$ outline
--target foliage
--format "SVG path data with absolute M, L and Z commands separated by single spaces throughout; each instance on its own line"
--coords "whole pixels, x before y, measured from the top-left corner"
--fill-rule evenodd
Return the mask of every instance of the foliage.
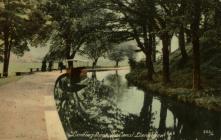
M 51 40 L 52 40 L 51 46 L 50 53 L 53 58 L 64 59 L 62 58 L 70 59 L 74 58 L 76 53 L 83 44 L 87 42 L 92 42 L 97 34 L 101 34 L 104 36 L 108 36 L 109 40 L 113 36 L 109 34 L 114 26 L 111 22 L 113 23 L 114 15 L 107 10 L 100 7 L 102 3 L 97 1 L 96 5 L 94 0 L 83 1 L 81 0 L 73 1 L 53 0 L 49 0 L 44 6 L 43 4 L 43 9 L 46 14 L 50 16 L 53 28 L 52 36 Z
M 221 2 L 218 0 L 169 0 L 165 1 L 159 0 L 102 0 L 49 0 L 42 2 L 35 2 L 31 3 L 27 1 L 11 0 L 4 0 L 1 5 L 0 10 L 0 60 L 9 60 L 11 51 L 20 56 L 29 49 L 28 47 L 36 43 L 45 42 L 49 41 L 50 50 L 46 57 L 49 60 L 54 60 L 73 59 L 78 51 L 82 54 L 93 60 L 93 66 L 95 66 L 99 58 L 108 52 L 110 59 L 116 61 L 117 63 L 123 60 L 126 55 L 130 60 L 130 64 L 136 67 L 133 62 L 133 58 L 134 51 L 118 49 L 114 48 L 112 44 L 116 45 L 126 41 L 132 40 L 136 41 L 138 48 L 146 55 L 145 64 L 147 71 L 147 80 L 154 81 L 154 76 L 155 70 L 153 64 L 154 49 L 156 46 L 156 39 L 162 40 L 162 56 L 160 68 L 164 83 L 167 84 L 171 82 L 171 77 L 175 63 L 170 64 L 170 52 L 171 38 L 176 34 L 179 38 L 179 48 L 183 58 L 182 62 L 188 62 L 189 57 L 194 61 L 191 67 L 193 71 L 193 88 L 198 90 L 201 86 L 201 76 L 200 61 L 207 59 L 200 55 L 202 52 L 202 47 L 220 47 L 221 43 L 220 33 L 221 31 L 221 22 L 220 18 L 221 14 Z M 193 48 L 192 55 L 187 56 L 186 44 L 191 42 Z M 6 61 L 4 62 L 6 69 L 3 71 L 7 73 L 7 65 L 10 63 Z
M 0 21 L 0 40 L 1 44 L 0 48 L 0 55 L 3 55 L 4 64 L 3 71 L 3 76 L 7 77 L 8 75 L 8 70 L 10 58 L 10 53 L 12 52 L 19 56 L 23 55 L 25 51 L 29 51 L 29 47 L 34 38 L 39 32 L 41 28 L 45 22 L 43 16 L 37 8 L 37 2 L 31 3 L 30 1 L 10 0 L 5 0 L 1 2 Z M 1 51 L 4 50 L 3 52 Z
M 183 57 L 183 62 L 187 61 L 188 57 L 185 48 L 185 37 L 187 37 L 187 42 L 192 41 L 193 51 L 193 55 L 192 59 L 194 63 L 193 64 L 193 89 L 200 89 L 200 75 L 201 77 L 200 70 L 200 49 L 199 49 L 201 45 L 208 46 L 220 46 L 220 24 L 221 24 L 219 16 L 220 16 L 220 1 L 216 0 L 208 1 L 210 0 L 199 0 L 195 1 L 187 0 L 182 1 L 180 0 L 170 0 L 166 1 L 156 0 L 142 0 L 138 1 L 122 0 L 110 0 L 111 5 L 110 9 L 119 13 L 122 15 L 119 19 L 123 22 L 120 23 L 131 33 L 130 35 L 135 39 L 137 43 L 139 48 L 143 51 L 146 56 L 146 61 L 150 82 L 152 78 L 151 70 L 152 72 L 151 55 L 152 49 L 151 47 L 154 40 L 151 36 L 157 35 L 162 41 L 163 47 L 162 51 L 163 55 L 162 64 L 162 74 L 164 83 L 167 84 L 171 81 L 170 78 L 171 73 L 170 66 L 170 59 L 169 48 L 172 36 L 175 34 L 179 35 L 180 50 Z
M 125 53 L 123 49 L 116 47 L 118 48 L 114 47 L 116 48 L 112 49 L 108 56 L 109 59 L 116 62 L 116 67 L 118 67 L 118 63 L 124 60 L 125 58 Z
M 24 53 L 24 51 L 28 51 L 29 49 L 28 50 L 29 43 L 32 39 L 31 37 L 37 33 L 41 27 L 44 22 L 43 18 L 37 9 L 35 9 L 35 5 L 33 5 L 27 1 L 22 2 L 18 0 L 5 0 L 3 3 L 4 7 L 0 13 L 0 23 L 1 27 L 0 30 L 2 34 L 0 37 L 3 42 L 5 40 L 3 36 L 7 36 L 9 39 L 9 41 L 12 51 L 13 52 L 21 57 Z
M 66 131 L 71 135 L 76 131 L 79 133 L 83 133 L 86 131 L 93 133 L 99 132 L 104 133 L 114 133 L 121 132 L 123 128 L 124 123 L 123 121 L 126 115 L 122 113 L 120 109 L 116 106 L 110 97 L 111 97 L 114 91 L 111 87 L 105 85 L 99 81 L 95 79 L 87 79 L 81 82 L 82 84 L 87 85 L 82 89 L 77 90 L 79 91 L 71 91 L 67 89 L 72 87 L 66 87 L 70 81 L 66 77 L 59 79 L 55 87 L 55 97 L 58 108 L 59 114 L 61 117 L 63 125 Z M 74 90 L 80 85 L 72 85 Z
M 86 42 L 84 46 L 81 50 L 79 50 L 80 55 L 82 55 L 86 56 L 93 61 L 93 68 L 95 67 L 99 58 L 103 56 L 104 58 L 105 56 L 105 54 L 111 49 L 112 45 L 113 44 L 109 43 L 107 39 L 100 37 L 102 38 L 94 39 L 96 40 L 90 42 Z
M 116 67 L 118 67 L 119 62 L 120 62 L 126 59 L 127 56 L 128 60 L 134 60 L 135 58 L 135 51 L 133 46 L 125 44 L 120 44 L 118 45 L 113 47 L 110 51 L 108 55 L 108 58 L 111 60 L 116 62 Z

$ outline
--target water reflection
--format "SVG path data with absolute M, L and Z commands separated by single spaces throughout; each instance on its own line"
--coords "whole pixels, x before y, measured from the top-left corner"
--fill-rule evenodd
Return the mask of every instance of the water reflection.
M 70 140 L 73 139 L 77 140 L 84 139 L 105 139 L 128 140 L 174 140 L 221 140 L 221 114 L 218 112 L 211 112 L 198 108 L 189 105 L 181 104 L 163 97 L 157 97 L 150 93 L 147 93 L 134 87 L 128 87 L 128 84 L 125 78 L 125 74 L 129 71 L 112 71 L 110 72 L 102 72 L 92 73 L 89 77 L 80 83 L 74 84 L 70 84 L 70 80 L 65 76 L 58 79 L 55 88 L 55 97 L 60 117 L 66 132 Z M 99 137 L 92 138 L 76 136 L 75 134 L 95 134 L 98 132 L 101 134 L 116 134 L 120 136 L 119 138 L 97 138 Z

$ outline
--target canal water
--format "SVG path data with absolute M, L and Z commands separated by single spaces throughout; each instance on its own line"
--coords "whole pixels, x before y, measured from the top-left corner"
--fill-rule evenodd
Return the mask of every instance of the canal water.
M 221 140 L 221 112 L 214 112 L 193 106 L 180 103 L 164 97 L 160 97 L 153 93 L 150 93 L 136 87 L 127 82 L 125 77 L 129 70 L 119 70 L 117 71 L 109 71 L 89 73 L 87 78 L 78 83 L 71 83 L 69 78 L 65 77 L 61 77 L 57 80 L 54 92 L 55 92 L 55 98 L 59 114 L 66 133 L 69 140 Z

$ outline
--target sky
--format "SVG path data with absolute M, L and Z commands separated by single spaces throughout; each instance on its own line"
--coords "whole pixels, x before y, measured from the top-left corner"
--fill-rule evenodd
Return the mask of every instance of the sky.
M 31 47 L 29 52 L 26 52 L 23 57 L 18 57 L 12 54 L 12 56 L 11 61 L 14 62 L 18 62 L 22 63 L 21 62 L 25 63 L 36 62 L 41 62 L 44 57 L 48 52 L 49 50 L 49 46 L 44 46 L 46 47 L 42 47 L 34 48 L 36 47 Z M 175 37 L 173 37 L 171 45 L 171 51 L 173 51 L 177 49 L 178 47 L 178 39 Z M 140 60 L 144 58 L 144 55 L 141 53 L 140 52 L 137 56 L 137 60 Z M 161 52 L 162 47 L 162 43 L 160 41 L 157 47 L 157 50 Z M 135 41 L 131 41 L 126 44 L 131 45 L 135 46 L 137 45 Z M 80 57 L 80 59 L 88 60 L 87 59 L 86 57 Z M 104 62 L 105 63 L 109 61 L 101 60 L 101 62 Z M 159 53 L 158 56 L 159 58 Z M 79 57 L 78 58 L 79 60 Z
M 44 57 L 48 52 L 49 51 L 49 47 L 48 46 L 46 47 L 40 47 L 36 48 L 34 47 L 30 47 L 30 51 L 26 52 L 25 52 L 24 56 L 20 57 L 17 56 L 12 53 L 11 57 L 11 61 L 16 63 L 17 62 L 29 63 L 34 62 L 41 62 Z

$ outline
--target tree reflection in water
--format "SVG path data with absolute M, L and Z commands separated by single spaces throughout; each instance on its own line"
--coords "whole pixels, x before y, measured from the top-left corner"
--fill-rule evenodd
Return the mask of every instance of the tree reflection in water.
M 122 93 L 126 92 L 125 90 L 127 89 L 127 85 L 124 81 L 123 83 L 123 79 L 122 76 L 118 74 L 118 71 L 115 71 L 115 74 L 110 74 L 106 77 L 105 81 L 105 85 L 107 85 L 111 87 L 111 89 L 112 87 L 114 91 L 113 98 L 117 99 L 116 100 L 122 97 L 123 96 Z
M 62 121 L 65 131 L 70 136 L 76 132 L 81 134 L 84 133 L 94 134 L 98 132 L 101 134 L 122 134 L 120 133 L 129 134 L 149 134 L 149 138 L 143 137 L 129 137 L 113 138 L 111 139 L 130 140 L 184 140 L 220 140 L 221 130 L 221 116 L 219 112 L 212 112 L 191 106 L 175 102 L 163 97 L 155 97 L 149 92 L 144 93 L 143 105 L 138 115 L 123 112 L 117 105 L 116 98 L 120 98 L 125 95 L 121 93 L 128 92 L 127 82 L 123 79 L 122 75 L 117 72 L 114 74 L 107 74 L 104 81 L 99 81 L 96 79 L 99 73 L 93 73 L 92 78 L 88 78 L 78 83 L 71 83 L 67 76 L 60 77 L 56 82 L 55 91 L 55 97 L 60 117 Z M 156 101 L 160 102 L 159 110 L 154 110 L 154 104 Z M 72 137 L 76 140 L 85 139 L 91 139 L 89 138 Z M 172 117 L 168 116 L 172 113 Z M 96 140 L 101 138 L 93 138 Z
M 79 133 L 83 133 L 88 132 L 86 133 L 94 134 L 98 132 L 102 134 L 110 133 L 118 133 L 122 132 L 123 128 L 124 122 L 126 115 L 121 112 L 121 111 L 115 104 L 111 99 L 114 92 L 112 88 L 103 84 L 95 78 L 87 79 L 81 82 L 81 84 L 77 83 L 73 84 L 70 84 L 70 80 L 66 77 L 62 77 L 56 84 L 55 91 L 55 97 L 59 114 L 61 118 L 64 127 L 66 131 L 69 135 L 73 134 L 75 130 Z M 75 90 L 77 86 L 82 85 L 88 85 L 81 89 Z M 71 85 L 69 86 L 63 86 L 65 85 Z

